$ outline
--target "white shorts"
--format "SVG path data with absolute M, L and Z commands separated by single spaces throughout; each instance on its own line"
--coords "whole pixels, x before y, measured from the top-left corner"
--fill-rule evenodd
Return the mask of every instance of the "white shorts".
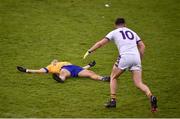
M 131 71 L 133 70 L 137 70 L 141 71 L 142 69 L 141 64 L 141 60 L 139 55 L 123 55 L 118 57 L 116 62 L 115 65 L 117 67 L 123 70 L 128 69 Z

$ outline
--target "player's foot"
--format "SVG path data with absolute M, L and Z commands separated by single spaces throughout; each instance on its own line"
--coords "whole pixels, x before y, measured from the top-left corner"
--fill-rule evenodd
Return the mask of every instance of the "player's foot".
M 26 68 L 20 67 L 22 66 L 17 66 L 17 70 L 19 70 L 21 72 L 26 72 Z
M 116 106 L 116 100 L 114 99 L 112 99 L 106 103 L 105 106 L 107 108 L 115 108 Z
M 57 81 L 57 82 L 64 83 L 64 81 L 58 76 L 60 75 L 53 73 L 55 74 L 52 74 L 53 79 Z
M 96 63 L 97 62 L 93 61 L 88 64 L 91 68 L 92 67 L 96 65 Z
M 110 77 L 108 76 L 103 76 L 101 80 L 103 81 L 110 82 Z
M 151 102 L 150 100 L 151 104 L 151 111 L 153 112 L 157 112 L 157 106 L 158 108 L 157 103 L 157 98 L 155 96 L 151 96 Z

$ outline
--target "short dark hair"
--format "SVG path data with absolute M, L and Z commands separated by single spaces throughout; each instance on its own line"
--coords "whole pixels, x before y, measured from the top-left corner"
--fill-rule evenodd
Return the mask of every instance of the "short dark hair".
M 118 25 L 125 24 L 125 19 L 123 18 L 117 18 L 115 22 L 115 25 Z

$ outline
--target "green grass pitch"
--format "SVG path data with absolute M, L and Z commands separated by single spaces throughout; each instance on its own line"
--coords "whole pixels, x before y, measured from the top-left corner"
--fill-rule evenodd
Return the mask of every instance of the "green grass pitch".
M 104 117 L 108 118 L 113 117 L 180 117 L 180 96 L 179 92 L 180 86 L 180 61 L 180 47 L 179 32 L 180 25 L 179 21 L 180 17 L 180 7 L 179 0 L 0 0 L 0 117 L 97 117 Z M 109 84 L 105 82 L 95 81 L 85 78 L 69 79 L 63 84 L 59 84 L 52 80 L 51 75 L 24 74 L 15 70 L 17 65 L 25 66 L 29 68 L 37 68 L 45 66 L 53 59 L 66 60 L 81 66 L 85 65 L 92 60 L 96 60 L 97 64 L 92 70 L 102 75 L 109 75 L 118 54 L 115 45 L 111 43 L 99 50 L 88 58 L 87 60 L 83 60 L 82 58 L 87 49 L 97 41 L 105 36 L 108 32 L 112 30 L 114 21 L 117 16 L 125 17 L 129 28 L 131 28 L 139 34 L 146 44 L 146 50 L 143 62 L 143 73 L 144 81 L 151 89 L 154 94 L 158 97 L 159 103 L 159 111 L 154 114 L 150 112 L 150 106 L 148 101 L 144 94 L 137 89 L 133 84 L 130 74 L 127 72 L 120 77 L 118 81 L 118 87 L 117 98 L 118 100 L 116 109 L 108 109 L 104 108 L 104 103 L 109 99 Z M 109 4 L 111 7 L 105 7 L 104 4 Z

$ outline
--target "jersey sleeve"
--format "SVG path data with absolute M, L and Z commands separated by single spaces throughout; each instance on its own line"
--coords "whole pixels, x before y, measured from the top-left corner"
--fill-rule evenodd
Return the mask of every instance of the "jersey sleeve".
M 141 41 L 141 39 L 136 33 L 136 43 L 139 44 L 137 43 Z
M 48 73 L 51 69 L 52 65 L 51 64 L 46 67 L 43 68 L 47 71 L 45 72 Z
M 113 40 L 113 31 L 109 32 L 105 37 L 106 38 L 110 41 Z

